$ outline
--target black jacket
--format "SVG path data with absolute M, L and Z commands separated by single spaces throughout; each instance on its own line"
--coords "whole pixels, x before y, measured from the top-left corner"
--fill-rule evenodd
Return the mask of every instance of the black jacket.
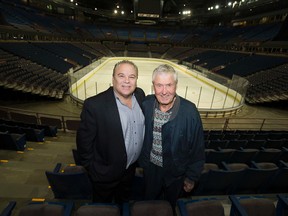
M 193 181 L 197 181 L 199 178 L 205 162 L 205 149 L 202 122 L 198 111 L 195 105 L 189 101 L 180 97 L 180 104 L 176 109 L 174 114 L 172 114 L 173 118 L 163 125 L 162 130 L 162 143 L 163 163 L 163 167 L 165 171 L 165 179 L 167 184 L 171 183 L 176 179 L 180 177 L 187 177 Z M 145 136 L 141 155 L 139 161 L 140 165 L 144 168 L 144 173 L 150 160 L 150 154 L 152 146 L 153 136 L 153 129 L 154 111 L 156 100 L 155 95 L 149 95 L 143 103 L 142 105 L 145 118 Z
M 84 103 L 81 115 L 81 120 L 79 128 L 77 131 L 76 142 L 78 155 L 79 153 L 80 164 L 84 166 L 88 171 L 93 181 L 105 182 L 117 180 L 118 178 L 122 176 L 126 168 L 127 158 L 126 150 L 122 130 L 119 112 L 118 111 L 113 89 L 111 86 L 109 89 L 95 96 L 89 98 L 84 101 Z M 145 95 L 142 89 L 136 88 L 134 93 L 140 107 Z

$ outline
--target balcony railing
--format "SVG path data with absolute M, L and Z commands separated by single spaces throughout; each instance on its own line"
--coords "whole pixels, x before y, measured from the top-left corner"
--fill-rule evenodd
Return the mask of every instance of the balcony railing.
M 268 131 L 272 130 L 277 131 L 288 131 L 288 118 L 253 118 L 223 117 L 208 117 L 201 115 L 202 119 L 203 126 L 205 130 L 225 130 L 223 131 L 232 130 L 245 130 Z M 38 112 L 7 107 L 0 106 L 0 119 L 23 122 L 32 123 L 43 125 L 50 125 L 57 126 L 58 130 L 66 132 L 75 132 L 79 126 L 80 120 L 80 116 L 72 116 L 54 115 Z M 211 115 L 211 113 L 208 114 Z

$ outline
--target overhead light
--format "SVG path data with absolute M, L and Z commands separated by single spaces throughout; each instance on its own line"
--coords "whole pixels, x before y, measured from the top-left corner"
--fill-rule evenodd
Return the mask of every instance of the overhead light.
M 189 10 L 185 10 L 181 13 L 184 15 L 190 15 L 191 13 L 191 11 Z

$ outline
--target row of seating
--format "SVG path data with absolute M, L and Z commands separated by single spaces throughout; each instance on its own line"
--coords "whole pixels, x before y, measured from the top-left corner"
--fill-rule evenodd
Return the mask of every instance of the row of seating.
M 196 184 L 195 189 L 187 196 L 201 196 L 220 195 L 243 194 L 259 194 L 284 193 L 288 193 L 288 164 L 282 160 L 278 164 L 270 163 L 257 163 L 252 161 L 250 164 L 238 163 L 229 163 L 223 162 L 220 164 L 205 163 L 205 167 L 201 175 L 199 180 Z M 62 163 L 58 163 L 55 167 L 53 171 L 46 171 L 45 173 L 55 199 L 91 200 L 92 194 L 92 185 L 85 169 L 79 165 L 62 167 Z M 144 183 L 140 168 L 137 176 L 135 174 L 132 190 L 131 200 L 143 200 L 143 189 Z
M 0 149 L 20 151 L 24 151 L 26 147 L 27 141 L 38 142 L 44 142 L 46 136 L 56 137 L 57 135 L 57 126 L 45 125 L 15 121 L 3 119 L 0 119 Z
M 50 187 L 53 193 L 55 199 L 62 199 L 85 200 L 92 200 L 92 185 L 87 173 L 85 169 L 81 166 L 76 164 L 76 165 L 71 164 L 66 166 L 60 163 L 57 163 L 52 171 L 46 171 L 45 174 Z M 134 176 L 134 181 L 132 187 L 132 193 L 130 199 L 133 200 L 143 200 L 144 195 L 143 194 L 143 176 L 140 174 Z M 76 156 L 76 150 L 73 151 L 73 156 Z M 141 171 L 137 172 L 141 174 Z
M 247 194 L 260 194 L 283 193 L 288 193 L 288 164 L 282 161 L 278 165 L 271 163 L 257 163 L 253 162 L 249 165 L 242 163 L 228 163 L 222 162 L 222 166 L 215 164 L 210 164 L 206 163 L 205 168 L 199 179 L 196 186 L 191 195 L 197 196 L 218 195 Z
M 19 215 L 24 216 L 32 216 L 30 215 L 39 216 L 47 215 L 60 216 L 68 216 L 72 215 L 81 216 L 98 216 L 102 215 L 109 216 L 159 216 L 173 216 L 173 211 L 171 206 L 167 201 L 161 200 L 149 200 L 145 201 L 138 201 L 124 204 L 120 206 L 112 203 L 85 203 L 76 208 L 75 204 L 71 201 L 67 202 L 53 201 L 31 202 L 19 210 Z M 275 207 L 274 200 L 266 197 L 244 196 L 237 196 L 233 195 L 229 196 L 230 203 L 230 216 L 245 216 L 250 215 L 257 216 L 255 215 L 268 216 L 283 216 L 288 214 L 288 198 L 282 194 L 277 194 L 276 205 Z M 196 199 L 179 199 L 177 203 L 177 208 L 180 216 L 186 216 L 190 215 L 197 216 L 225 216 L 225 210 L 221 200 L 215 198 L 211 198 Z M 11 216 L 16 205 L 16 201 L 11 201 L 2 212 L 0 216 Z
M 52 137 L 56 137 L 57 135 L 57 130 L 58 130 L 57 126 L 51 125 L 47 125 L 32 123 L 16 121 L 4 119 L 0 119 L 0 124 L 3 124 L 9 126 L 14 126 L 24 128 L 31 128 L 39 130 L 44 130 L 44 135 L 47 136 Z
M 129 203 L 124 203 L 123 205 L 119 205 L 111 203 L 84 203 L 78 207 L 73 201 L 51 201 L 31 202 L 24 206 L 19 209 L 19 215 L 24 216 L 44 216 L 48 215 L 59 216 L 68 216 L 72 215 L 81 216 L 139 216 L 173 216 L 173 211 L 171 206 L 168 201 L 158 200 L 151 201 L 140 201 Z M 15 207 L 17 203 L 12 200 L 2 212 L 0 216 L 11 216 Z
M 287 75 L 286 71 L 287 71 L 288 64 L 284 64 L 275 68 L 270 68 L 266 70 L 253 74 L 247 77 L 247 79 L 250 83 L 249 87 L 247 91 L 245 100 L 250 103 L 260 103 L 272 101 L 283 100 L 287 100 L 288 97 L 286 93 L 287 91 L 287 84 L 286 86 Z
M 40 115 L 36 113 L 24 113 L 21 111 L 15 111 L 3 108 L 2 110 L 0 107 L 0 123 L 16 125 L 19 123 L 23 123 L 26 127 L 27 126 L 34 128 L 43 129 L 45 130 L 45 136 L 50 136 L 54 137 L 57 136 L 57 132 L 58 130 L 67 131 L 75 131 L 78 129 L 80 121 L 78 117 L 60 116 L 48 116 L 42 113 L 40 113 Z
M 288 131 L 263 131 L 243 130 L 228 131 L 210 130 L 205 130 L 204 133 L 205 140 L 249 140 L 266 140 L 270 139 L 271 140 L 275 140 L 288 139 Z
M 15 56 L 10 57 L 13 55 L 1 49 L 0 48 L 1 59 L 4 63 L 1 65 L 0 76 L 1 80 L 0 85 L 5 88 L 12 89 L 25 93 L 36 95 L 46 96 L 54 98 L 61 99 L 68 88 L 68 80 L 67 76 L 48 68 L 44 67 L 29 60 Z
M 283 216 L 288 214 L 288 200 L 286 196 L 278 193 L 276 201 L 276 207 L 273 200 L 266 197 L 244 196 L 229 195 L 230 205 L 230 216 L 246 216 L 250 215 L 257 216 L 255 215 L 268 216 Z M 197 216 L 222 216 L 226 215 L 222 202 L 218 199 L 214 198 L 204 198 L 192 200 L 190 199 L 184 200 L 178 200 L 178 206 L 181 216 L 186 216 L 190 215 Z
M 207 140 L 205 142 L 205 148 L 216 149 L 220 148 L 225 149 L 234 149 L 247 148 L 252 149 L 271 148 L 282 149 L 284 146 L 284 148 L 288 148 L 288 139 L 286 138 L 284 139 L 277 139 L 257 140 L 251 139 L 253 140 L 237 140 L 239 139 L 223 140 L 225 139 Z
M 11 134 L 11 133 L 18 134 L 25 134 L 26 136 L 26 140 L 29 141 L 40 142 L 44 142 L 45 135 L 44 133 L 44 129 L 37 129 L 28 127 L 14 126 L 4 124 L 0 124 L 0 131 L 3 132 L 7 132 Z
M 277 149 L 271 149 L 264 148 L 260 149 L 216 149 L 218 150 L 212 149 L 205 149 L 206 158 L 206 162 L 209 163 L 214 163 L 218 164 L 222 162 L 222 161 L 230 163 L 249 163 L 250 161 L 261 162 L 272 162 L 276 163 L 281 160 L 288 162 L 288 149 L 286 148 L 281 149 L 283 150 Z

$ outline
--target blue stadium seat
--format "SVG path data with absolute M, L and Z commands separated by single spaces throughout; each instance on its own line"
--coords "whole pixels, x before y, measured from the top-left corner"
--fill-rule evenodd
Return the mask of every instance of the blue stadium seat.
M 47 215 L 60 216 L 70 216 L 72 215 L 72 211 L 74 207 L 74 203 L 70 201 L 65 202 L 51 201 L 33 201 L 21 207 L 17 210 L 19 214 L 18 215 L 25 216 L 43 216 Z M 6 216 L 17 215 L 15 214 L 13 212 L 15 208 L 16 204 L 16 202 L 15 201 L 11 201 L 7 207 L 3 210 L 0 216 Z
M 288 197 L 286 195 L 282 194 L 278 194 L 277 196 L 278 200 L 276 208 L 276 215 L 279 216 L 283 216 L 288 215 Z
M 130 203 L 125 203 L 123 207 L 123 216 L 148 216 L 146 215 L 153 216 L 160 216 L 158 215 L 165 216 L 173 216 L 173 210 L 169 202 L 165 200 L 146 200 L 142 201 L 137 201 Z
M 5 132 L 0 132 L 0 149 L 4 149 L 11 150 L 21 151 L 25 150 L 26 146 L 26 135 L 24 134 L 17 134 Z
M 276 208 L 275 208 L 273 200 L 268 198 L 260 197 L 245 196 L 239 197 L 234 195 L 230 195 L 229 198 L 231 201 L 231 203 L 230 216 L 245 216 L 252 215 L 271 216 L 275 216 L 276 214 Z
M 12 214 L 12 212 L 16 205 L 16 201 L 10 201 L 5 208 L 1 211 L 0 216 L 11 216 Z
M 92 200 L 92 184 L 89 179 L 87 171 L 81 166 L 68 166 L 61 170 L 62 163 L 58 163 L 55 167 L 53 171 L 46 171 L 45 173 L 50 186 L 56 199 L 73 199 Z
M 201 199 L 189 199 L 183 200 L 185 199 L 180 199 L 177 201 L 177 205 L 179 209 L 180 216 L 187 216 L 191 215 L 196 216 L 212 216 L 210 215 L 217 216 L 225 216 L 225 213 L 224 208 L 220 200 L 218 200 L 215 198 L 203 198 Z
M 121 213 L 121 209 L 122 207 L 116 204 L 110 203 L 87 203 L 82 205 L 76 210 L 75 215 L 78 216 L 118 216 L 122 215 Z

